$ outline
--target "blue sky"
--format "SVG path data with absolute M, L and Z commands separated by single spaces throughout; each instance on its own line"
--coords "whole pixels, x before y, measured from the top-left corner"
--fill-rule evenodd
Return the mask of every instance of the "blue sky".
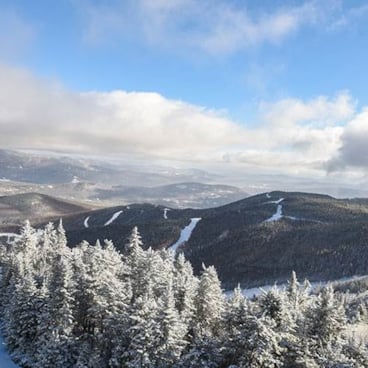
M 2 146 L 68 149 L 146 155 L 160 158 L 232 164 L 264 172 L 278 166 L 281 172 L 291 175 L 349 175 L 353 178 L 365 178 L 368 155 L 364 139 L 368 137 L 366 106 L 368 102 L 368 80 L 366 68 L 368 57 L 368 5 L 365 1 L 347 0 L 263 1 L 229 0 L 64 0 L 52 1 L 0 0 L 0 58 L 2 85 L 0 122 L 3 130 Z M 78 143 L 73 135 L 86 136 Z M 12 95 L 4 86 L 11 86 Z M 106 126 L 110 126 L 111 134 L 106 131 Z

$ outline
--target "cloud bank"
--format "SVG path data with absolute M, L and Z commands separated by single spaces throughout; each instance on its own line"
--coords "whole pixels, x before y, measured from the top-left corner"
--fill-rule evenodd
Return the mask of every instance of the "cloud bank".
M 364 167 L 368 162 L 368 149 L 366 143 L 368 139 L 368 108 L 357 113 L 355 102 L 347 92 L 341 92 L 333 97 L 320 96 L 308 101 L 290 98 L 271 103 L 260 104 L 257 120 L 248 125 L 232 121 L 223 113 L 181 101 L 168 99 L 157 93 L 119 91 L 103 92 L 77 92 L 67 90 L 60 84 L 39 78 L 24 70 L 2 66 L 0 68 L 0 147 L 17 148 L 54 149 L 97 154 L 118 153 L 168 159 L 185 160 L 209 163 L 221 162 L 238 164 L 262 170 L 275 168 L 286 173 L 305 173 L 342 170 L 353 167 Z

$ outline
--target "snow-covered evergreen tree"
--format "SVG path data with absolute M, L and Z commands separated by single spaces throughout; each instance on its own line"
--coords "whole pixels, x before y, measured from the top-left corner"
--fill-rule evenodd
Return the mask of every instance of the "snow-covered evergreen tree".
M 42 230 L 34 230 L 28 221 L 16 241 L 0 248 L 0 313 L 2 331 L 14 358 L 25 368 L 71 367 L 76 368 L 119 368 L 123 367 L 168 368 L 223 368 L 236 367 L 269 368 L 366 367 L 368 363 L 367 347 L 348 338 L 342 332 L 347 324 L 342 299 L 349 303 L 349 296 L 338 299 L 330 285 L 315 295 L 309 295 L 309 282 L 300 285 L 294 272 L 285 290 L 273 289 L 250 301 L 243 296 L 239 286 L 230 297 L 226 299 L 214 267 L 204 268 L 199 280 L 193 273 L 192 268 L 181 253 L 177 257 L 169 251 L 143 250 L 138 228 L 134 228 L 123 256 L 118 253 L 111 242 L 97 243 L 93 246 L 85 242 L 72 249 L 67 246 L 66 235 L 61 222 L 56 230 L 51 223 Z M 365 308 L 363 298 L 349 314 L 350 318 Z
M 203 271 L 201 275 L 195 299 L 196 313 L 196 322 L 195 331 L 198 336 L 220 336 L 222 331 L 225 305 L 225 299 L 217 273 L 213 266 L 205 267 L 203 264 Z
M 74 341 L 73 333 L 74 325 L 74 292 L 73 273 L 70 260 L 64 255 L 60 255 L 55 260 L 52 266 L 50 278 L 48 285 L 48 293 L 46 301 L 41 311 L 38 331 L 39 337 L 37 341 L 37 367 L 50 368 L 52 367 L 57 368 L 72 366 L 75 362 Z

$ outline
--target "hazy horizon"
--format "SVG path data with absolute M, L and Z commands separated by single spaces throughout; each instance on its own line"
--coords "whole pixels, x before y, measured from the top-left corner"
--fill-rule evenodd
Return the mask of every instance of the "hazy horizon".
M 12 1 L 4 0 L 0 6 L 0 148 L 63 152 L 133 163 L 203 169 L 221 176 L 229 184 L 250 188 L 306 190 L 345 196 L 366 193 L 368 148 L 368 96 L 365 70 L 368 8 L 364 1 L 328 0 L 242 2 L 221 0 L 127 1 L 60 1 L 50 6 L 42 1 L 31 4 L 20 0 Z

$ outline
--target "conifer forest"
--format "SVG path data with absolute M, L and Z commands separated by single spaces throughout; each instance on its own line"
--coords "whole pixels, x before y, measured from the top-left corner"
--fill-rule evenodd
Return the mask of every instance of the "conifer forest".
M 134 227 L 122 253 L 118 252 L 109 240 L 91 245 L 85 241 L 73 248 L 69 247 L 61 222 L 57 227 L 50 223 L 42 230 L 36 230 L 26 221 L 19 238 L 10 243 L 1 245 L 0 253 L 1 267 L 0 301 L 1 331 L 13 359 L 20 367 L 33 368 L 116 368 L 120 367 L 135 368 L 237 368 L 274 368 L 278 367 L 313 368 L 324 367 L 329 368 L 368 367 L 368 351 L 365 342 L 348 332 L 353 322 L 368 319 L 367 306 L 350 294 L 335 291 L 330 284 L 317 290 L 312 288 L 308 281 L 299 282 L 293 272 L 285 288 L 272 288 L 250 299 L 245 297 L 239 286 L 231 294 L 223 291 L 215 269 L 204 264 L 200 276 L 194 275 L 191 265 L 182 254 L 164 250 L 143 250 L 138 228 Z

